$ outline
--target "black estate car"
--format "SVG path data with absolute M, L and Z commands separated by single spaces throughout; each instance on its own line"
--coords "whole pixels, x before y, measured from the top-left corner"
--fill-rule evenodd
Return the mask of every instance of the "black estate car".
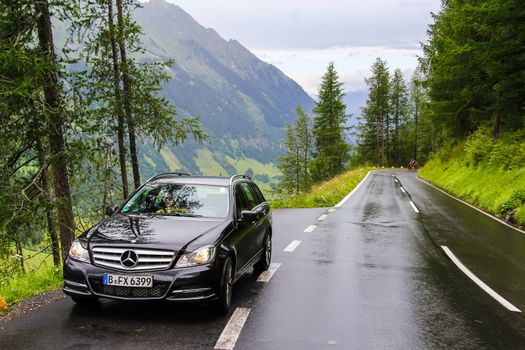
M 230 178 L 197 176 L 181 173 L 162 173 L 150 179 L 133 193 L 130 198 L 118 207 L 108 208 L 108 217 L 84 233 L 74 241 L 64 266 L 64 291 L 77 303 L 93 302 L 100 297 L 129 300 L 208 301 L 214 301 L 221 311 L 226 312 L 230 307 L 232 295 L 232 285 L 241 274 L 253 266 L 255 273 L 259 273 L 269 268 L 271 258 L 272 238 L 272 219 L 269 206 L 260 190 L 248 176 L 236 175 Z

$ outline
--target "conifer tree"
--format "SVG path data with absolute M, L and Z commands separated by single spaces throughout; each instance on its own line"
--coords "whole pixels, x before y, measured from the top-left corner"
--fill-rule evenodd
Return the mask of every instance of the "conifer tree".
M 390 165 L 399 166 L 403 164 L 402 159 L 402 149 L 401 144 L 404 140 L 400 139 L 400 132 L 407 117 L 408 109 L 408 89 L 402 73 L 400 69 L 396 69 L 390 83 L 390 101 L 393 124 L 393 133 L 391 155 L 389 158 L 391 161 Z
M 310 172 L 310 165 L 313 146 L 313 138 L 310 119 L 304 110 L 298 105 L 296 109 L 297 117 L 295 124 L 286 126 L 286 135 L 284 145 L 286 148 L 286 154 L 278 159 L 280 162 L 278 166 L 283 175 L 283 180 L 280 187 L 282 191 L 294 193 L 294 194 L 306 191 L 310 188 L 312 182 Z
M 349 146 L 344 139 L 345 124 L 348 117 L 346 113 L 346 106 L 343 101 L 344 94 L 342 88 L 342 84 L 339 80 L 338 74 L 335 69 L 332 61 L 328 67 L 321 84 L 318 94 L 318 100 L 314 108 L 313 136 L 314 134 L 316 152 L 312 164 L 312 173 L 314 181 L 320 181 L 328 179 L 342 172 L 348 157 Z
M 300 152 L 298 146 L 296 131 L 294 126 L 289 124 L 285 129 L 285 135 L 284 146 L 286 149 L 286 154 L 278 158 L 279 162 L 278 167 L 282 174 L 282 180 L 279 187 L 281 191 L 286 194 L 298 194 L 300 191 L 299 185 L 301 168 L 300 163 Z
M 389 74 L 386 62 L 380 58 L 377 58 L 372 67 L 372 76 L 365 79 L 369 89 L 369 93 L 366 106 L 362 109 L 363 119 L 359 126 L 359 139 L 358 148 L 360 156 L 363 160 L 371 161 L 375 164 L 381 166 L 386 166 L 385 148 L 386 136 L 385 128 L 387 116 L 390 111 L 389 94 Z

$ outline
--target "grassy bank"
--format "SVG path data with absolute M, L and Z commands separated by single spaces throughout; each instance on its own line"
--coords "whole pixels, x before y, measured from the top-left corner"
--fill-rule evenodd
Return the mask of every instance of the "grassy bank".
M 46 253 L 39 253 L 28 250 L 24 250 L 26 273 L 18 272 L 0 277 L 0 314 L 7 312 L 7 307 L 27 298 L 37 295 L 43 292 L 55 289 L 61 286 L 63 282 L 62 273 L 62 268 L 55 269 L 51 255 Z M 0 260 L 0 264 L 6 266 L 9 264 L 19 264 L 11 260 L 5 261 Z
M 283 197 L 276 197 L 270 201 L 272 208 L 302 208 L 323 207 L 327 207 L 335 205 L 357 186 L 357 185 L 366 175 L 370 170 L 374 170 L 374 168 L 359 168 L 344 173 L 326 182 L 316 185 L 307 193 L 295 196 Z
M 473 135 L 465 142 L 453 148 L 445 148 L 435 155 L 431 159 L 419 172 L 419 176 L 446 191 L 494 215 L 523 227 L 525 226 L 525 138 L 520 134 L 506 135 L 503 139 L 495 143 L 492 140 L 488 131 L 480 130 Z

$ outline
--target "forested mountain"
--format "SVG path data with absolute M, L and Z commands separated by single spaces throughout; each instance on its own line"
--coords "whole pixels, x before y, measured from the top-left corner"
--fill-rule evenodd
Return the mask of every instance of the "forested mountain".
M 155 172 L 170 170 L 182 170 L 211 175 L 244 173 L 251 168 L 260 181 L 266 182 L 278 173 L 272 163 L 282 152 L 280 144 L 284 134 L 284 125 L 295 120 L 295 109 L 298 105 L 311 112 L 314 102 L 299 85 L 285 75 L 274 66 L 260 60 L 235 40 L 224 41 L 214 30 L 203 27 L 179 7 L 161 0 L 151 0 L 135 13 L 136 20 L 142 27 L 145 34 L 143 41 L 146 51 L 144 59 L 157 60 L 175 59 L 175 63 L 171 68 L 172 79 L 166 84 L 163 92 L 168 99 L 174 103 L 179 114 L 200 115 L 202 125 L 210 137 L 201 145 L 191 141 L 179 146 L 170 145 L 157 152 L 148 145 L 143 145 L 140 150 L 142 176 L 146 177 Z

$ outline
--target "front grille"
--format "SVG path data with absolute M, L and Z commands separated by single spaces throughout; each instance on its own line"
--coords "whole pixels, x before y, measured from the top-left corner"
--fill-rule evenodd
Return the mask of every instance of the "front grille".
M 91 286 L 95 293 L 110 296 L 132 298 L 141 298 L 162 297 L 167 291 L 169 287 L 169 283 L 156 283 L 151 287 L 131 287 L 111 286 L 103 285 L 100 279 L 96 278 L 90 278 L 90 282 Z
M 120 270 L 130 271 L 145 270 L 159 270 L 168 268 L 171 264 L 174 258 L 176 252 L 164 250 L 145 249 L 143 248 L 138 249 L 115 247 L 95 247 L 91 249 L 95 266 L 108 267 Z M 138 257 L 137 264 L 132 267 L 126 267 L 121 264 L 121 255 L 128 250 L 134 251 Z

